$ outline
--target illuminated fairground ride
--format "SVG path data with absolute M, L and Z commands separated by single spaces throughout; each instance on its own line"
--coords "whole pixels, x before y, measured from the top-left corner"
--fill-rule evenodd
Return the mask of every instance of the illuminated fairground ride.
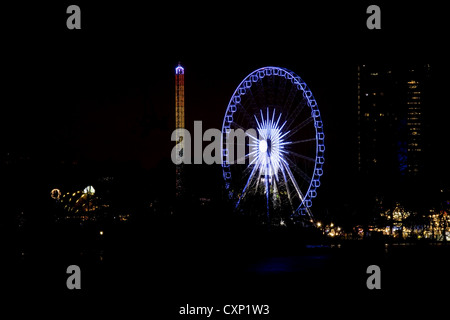
M 67 212 L 72 215 L 66 216 L 75 219 L 88 220 L 94 217 L 93 215 L 99 207 L 99 200 L 97 196 L 95 196 L 95 189 L 91 186 L 87 186 L 84 190 L 80 190 L 72 193 L 68 192 L 62 195 L 60 202 L 63 207 Z
M 253 71 L 238 85 L 229 102 L 222 125 L 222 161 L 223 175 L 228 196 L 237 211 L 258 217 L 265 223 L 273 225 L 284 225 L 288 219 L 305 223 L 315 223 L 310 209 L 317 192 L 323 172 L 324 156 L 324 136 L 323 125 L 317 103 L 311 91 L 303 80 L 290 70 L 277 67 L 265 67 Z M 240 129 L 245 132 L 245 143 L 235 138 L 235 132 Z M 245 159 L 237 159 L 239 146 L 245 148 Z

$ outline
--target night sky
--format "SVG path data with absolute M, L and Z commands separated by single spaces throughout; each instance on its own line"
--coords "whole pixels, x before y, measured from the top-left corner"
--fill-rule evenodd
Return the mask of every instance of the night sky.
M 180 60 L 185 68 L 186 94 L 186 127 L 192 126 L 194 120 L 203 120 L 203 128 L 220 128 L 228 101 L 236 87 L 245 76 L 257 68 L 270 65 L 288 68 L 302 77 L 310 87 L 319 104 L 325 127 L 327 152 L 326 169 L 335 181 L 346 180 L 351 169 L 353 132 L 356 121 L 356 66 L 362 62 L 395 63 L 411 62 L 432 64 L 435 82 L 433 140 L 436 146 L 448 145 L 448 132 L 445 128 L 448 117 L 448 90 L 444 81 L 448 63 L 445 55 L 448 36 L 443 11 L 429 4 L 376 2 L 382 9 L 382 30 L 367 30 L 365 10 L 370 2 L 345 3 L 259 2 L 243 6 L 239 1 L 202 5 L 185 2 L 162 5 L 146 5 L 128 2 L 107 2 L 95 4 L 78 1 L 82 14 L 82 30 L 67 30 L 65 10 L 70 3 L 43 4 L 39 3 L 9 6 L 4 11 L 5 34 L 3 82 L 4 89 L 1 123 L 1 152 L 14 152 L 45 160 L 134 162 L 146 169 L 153 169 L 170 160 L 170 152 L 173 146 L 170 135 L 174 127 L 174 68 Z M 443 169 L 444 157 L 438 155 L 436 160 Z M 444 151 L 435 149 L 442 156 Z

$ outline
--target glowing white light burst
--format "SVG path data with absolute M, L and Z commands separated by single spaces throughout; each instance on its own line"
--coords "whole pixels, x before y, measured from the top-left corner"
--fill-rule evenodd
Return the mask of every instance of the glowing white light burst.
M 267 107 L 266 117 L 264 117 L 263 111 L 260 109 L 260 120 L 256 115 L 254 116 L 257 124 L 257 130 L 259 138 L 249 135 L 252 143 L 249 143 L 250 151 L 246 156 L 253 159 L 249 164 L 249 168 L 252 167 L 251 172 L 243 191 L 242 198 L 244 197 L 247 191 L 248 187 L 256 182 L 256 190 L 261 182 L 264 186 L 267 203 L 269 207 L 269 196 L 271 192 L 277 198 L 278 189 L 277 184 L 283 184 L 289 192 L 288 179 L 293 186 L 302 202 L 304 197 L 294 178 L 289 166 L 287 157 L 288 153 L 284 146 L 292 143 L 284 139 L 291 131 L 283 131 L 287 121 L 284 121 L 281 125 L 280 121 L 282 114 L 280 113 L 276 119 L 276 113 L 274 108 L 271 118 Z M 289 194 L 289 200 L 292 206 L 292 201 Z M 238 200 L 237 206 L 240 204 Z
M 253 161 L 249 165 L 255 165 L 256 172 L 258 172 L 258 177 L 270 180 L 274 174 L 278 181 L 278 173 L 283 162 L 286 162 L 284 158 L 285 151 L 284 146 L 290 142 L 284 140 L 284 138 L 290 131 L 283 132 L 282 130 L 286 123 L 286 121 L 280 125 L 281 113 L 276 120 L 275 117 L 275 110 L 273 110 L 272 117 L 271 119 L 269 115 L 269 110 L 267 107 L 267 115 L 265 119 L 262 110 L 260 110 L 260 120 L 255 116 L 259 138 L 249 136 L 253 140 L 251 144 L 250 142 L 251 152 L 247 155 L 253 157 Z
M 266 153 L 267 151 L 268 145 L 266 141 L 267 140 L 260 140 L 259 143 L 259 151 L 262 153 Z

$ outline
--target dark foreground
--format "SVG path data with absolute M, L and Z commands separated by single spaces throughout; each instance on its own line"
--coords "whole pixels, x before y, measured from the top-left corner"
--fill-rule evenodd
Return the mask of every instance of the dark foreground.
M 249 233 L 235 230 L 208 230 L 159 228 L 147 229 L 143 226 L 139 228 L 112 230 L 105 230 L 102 236 L 96 228 L 83 233 L 69 228 L 44 234 L 35 233 L 22 239 L 16 238 L 14 249 L 5 253 L 7 257 L 5 277 L 7 298 L 3 300 L 4 306 L 22 314 L 45 315 L 49 317 L 65 318 L 70 315 L 78 315 L 140 319 L 206 318 L 206 315 L 179 316 L 181 306 L 211 306 L 220 310 L 226 305 L 269 305 L 270 314 L 249 317 L 259 319 L 300 319 L 312 315 L 322 318 L 326 316 L 344 316 L 352 318 L 369 315 L 385 315 L 395 311 L 405 315 L 414 315 L 417 311 L 438 312 L 443 299 L 448 299 L 450 288 L 449 266 L 450 246 L 426 244 L 386 244 L 382 242 L 360 241 L 308 243 L 307 239 L 283 232 L 254 231 Z M 74 264 L 81 268 L 81 290 L 68 290 L 66 286 L 66 268 Z M 369 290 L 365 284 L 369 275 L 365 272 L 370 264 L 381 267 L 381 290 Z M 217 311 L 210 319 L 247 318 L 250 316 L 225 315 Z

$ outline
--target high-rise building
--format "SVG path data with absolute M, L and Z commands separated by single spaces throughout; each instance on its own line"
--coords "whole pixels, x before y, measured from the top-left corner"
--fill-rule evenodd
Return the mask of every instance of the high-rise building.
M 405 65 L 387 66 L 365 64 L 357 67 L 357 117 L 358 121 L 357 134 L 357 167 L 360 174 L 365 177 L 370 177 L 376 180 L 401 176 L 412 177 L 422 174 L 424 169 L 424 154 L 426 147 L 424 143 L 424 113 L 427 100 L 427 84 L 430 74 L 430 65 L 410 66 Z
M 407 109 L 406 122 L 407 132 L 406 136 L 407 146 L 406 144 L 407 150 L 406 173 L 409 175 L 418 175 L 423 168 L 424 156 L 423 158 L 424 147 L 424 134 L 423 130 L 424 124 L 423 114 L 424 114 L 423 105 L 426 100 L 425 88 L 429 70 L 428 70 L 427 75 L 419 74 L 421 73 L 417 70 L 412 69 L 409 71 L 406 88 L 406 105 Z

